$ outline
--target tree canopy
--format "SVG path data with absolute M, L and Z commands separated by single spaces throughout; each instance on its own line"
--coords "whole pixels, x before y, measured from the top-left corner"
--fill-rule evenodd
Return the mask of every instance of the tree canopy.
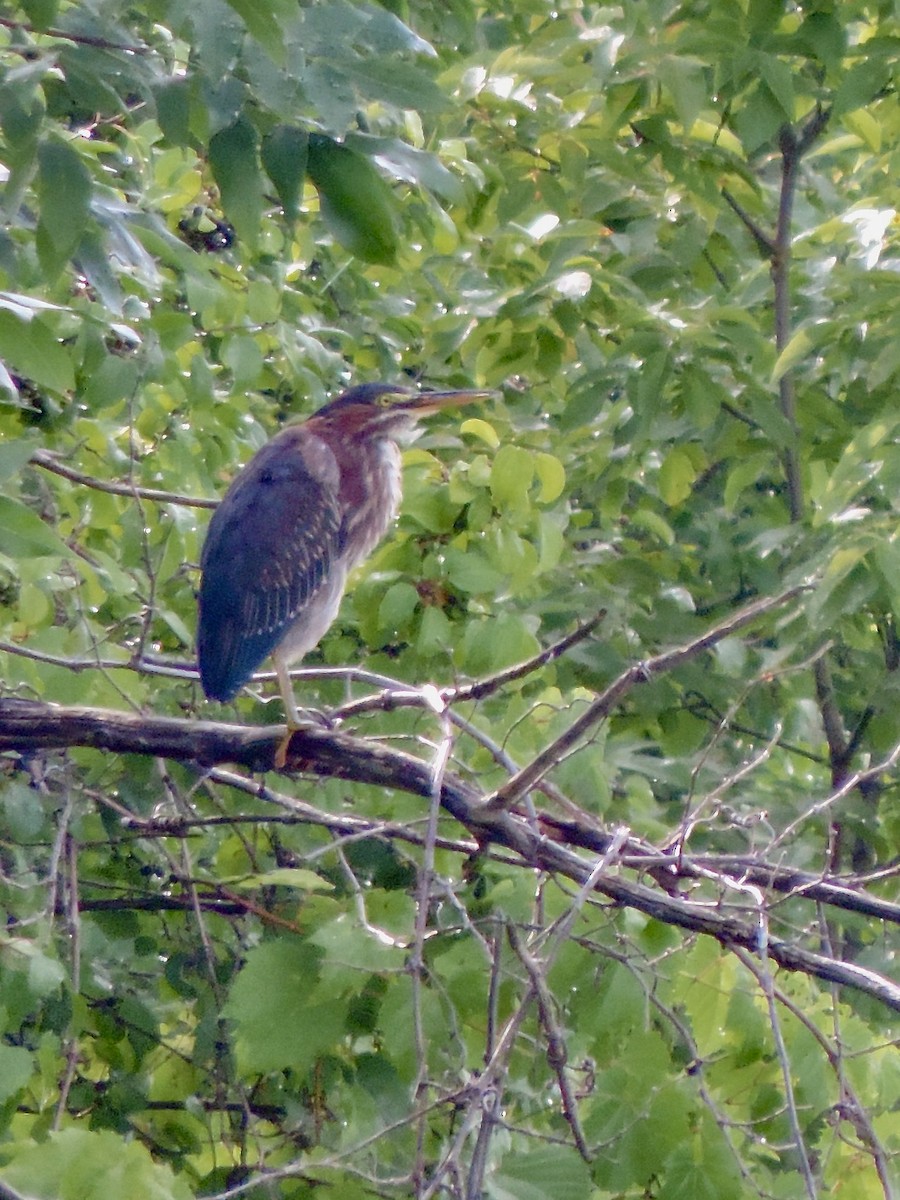
M 468 1200 L 701 1200 L 705 1197 L 896 1198 L 900 1135 L 898 928 L 900 491 L 897 12 L 884 0 L 730 0 L 645 3 L 291 0 L 19 0 L 0 15 L 0 905 L 0 1197 L 459 1197 Z M 435 419 L 404 457 L 404 501 L 396 528 L 352 580 L 338 620 L 296 676 L 297 697 L 329 722 L 293 736 L 284 770 L 273 769 L 284 720 L 270 670 L 226 707 L 203 700 L 194 663 L 198 563 L 207 516 L 238 468 L 271 434 L 353 383 L 376 380 L 495 390 L 496 399 Z

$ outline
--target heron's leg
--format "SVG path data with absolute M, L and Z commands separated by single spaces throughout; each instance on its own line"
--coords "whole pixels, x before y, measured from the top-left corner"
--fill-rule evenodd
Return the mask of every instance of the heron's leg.
M 285 736 L 277 748 L 274 759 L 274 767 L 280 770 L 285 766 L 288 748 L 294 732 L 308 723 L 303 721 L 297 706 L 289 673 L 288 663 L 277 653 L 272 656 L 284 708 L 287 727 Z
M 287 731 L 275 754 L 274 763 L 276 769 L 281 769 L 286 765 L 287 752 L 293 735 L 297 730 L 329 724 L 326 716 L 309 709 L 302 709 L 297 706 L 292 683 L 290 678 L 288 662 L 277 652 L 272 656 L 286 717 Z
M 283 702 L 289 733 L 308 723 L 301 718 L 294 694 L 288 665 L 277 652 L 273 658 L 279 688 Z

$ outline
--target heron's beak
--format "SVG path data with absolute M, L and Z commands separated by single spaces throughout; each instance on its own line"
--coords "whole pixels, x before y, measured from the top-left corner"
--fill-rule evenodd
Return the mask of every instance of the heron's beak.
M 483 399 L 496 398 L 497 393 L 489 390 L 474 390 L 465 390 L 440 391 L 421 393 L 400 404 L 399 407 L 406 408 L 417 415 L 425 415 L 446 408 L 459 406 Z

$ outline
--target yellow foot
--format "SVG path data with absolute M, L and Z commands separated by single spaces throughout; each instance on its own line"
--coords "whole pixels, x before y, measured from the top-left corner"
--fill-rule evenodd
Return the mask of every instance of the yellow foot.
M 301 730 L 332 728 L 332 724 L 324 713 L 309 709 L 298 710 L 297 720 L 288 720 L 285 736 L 279 744 L 273 760 L 275 769 L 282 770 L 286 765 L 288 751 L 294 734 Z
M 277 747 L 274 758 L 274 768 L 281 771 L 286 766 L 287 754 L 293 735 L 296 731 L 296 727 L 289 725 L 285 735 Z

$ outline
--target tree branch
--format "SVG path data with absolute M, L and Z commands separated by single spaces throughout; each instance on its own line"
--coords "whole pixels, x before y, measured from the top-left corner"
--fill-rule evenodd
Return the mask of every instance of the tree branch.
M 587 621 L 578 626 L 575 630 L 530 659 L 512 666 L 491 676 L 479 679 L 472 683 L 455 687 L 441 689 L 441 696 L 448 703 L 464 700 L 475 700 L 484 698 L 506 685 L 530 674 L 558 658 L 574 646 L 591 635 L 605 619 L 606 611 L 602 610 Z
M 493 808 L 512 807 L 530 791 L 546 773 L 560 762 L 593 727 L 607 716 L 633 687 L 688 662 L 763 615 L 789 602 L 803 591 L 803 587 L 794 587 L 775 597 L 755 601 L 687 644 L 665 652 L 628 668 L 591 703 L 583 714 L 561 735 L 489 798 L 488 805 Z
M 34 36 L 49 37 L 106 50 L 116 50 L 137 55 L 143 55 L 149 53 L 149 47 L 137 44 L 118 43 L 102 37 L 75 33 L 51 27 L 44 30 L 38 30 L 29 22 L 19 21 L 4 17 L 0 17 L 0 25 L 12 31 L 20 30 L 29 33 Z
M 44 449 L 36 449 L 29 460 L 33 464 L 47 471 L 67 480 L 101 492 L 163 503 L 170 503 L 188 507 L 214 509 L 220 502 L 216 499 L 204 499 L 124 482 L 113 482 L 97 478 L 78 471 L 65 465 L 52 453 Z
M 164 717 L 149 717 L 92 708 L 64 708 L 35 701 L 0 699 L 0 750 L 28 755 L 42 749 L 83 746 L 114 752 L 162 756 L 208 767 L 225 762 L 239 763 L 253 771 L 269 771 L 285 734 L 282 726 L 258 728 Z M 331 731 L 306 729 L 295 732 L 288 751 L 291 769 L 401 790 L 428 799 L 433 793 L 434 779 L 430 764 L 398 750 Z M 557 844 L 519 815 L 486 804 L 479 793 L 448 771 L 442 780 L 441 804 L 482 846 L 495 845 L 511 850 L 523 865 L 569 878 L 581 886 L 591 877 L 595 860 L 584 858 L 569 846 Z M 669 925 L 711 936 L 727 948 L 738 946 L 757 952 L 757 921 L 731 916 L 702 900 L 685 900 L 604 871 L 594 882 L 595 891 L 622 905 L 632 907 Z M 773 938 L 768 945 L 769 958 L 782 967 L 860 990 L 900 1013 L 900 986 L 873 971 Z M 724 625 L 700 639 L 650 663 L 681 661 L 726 635 Z M 726 624 L 729 631 L 740 627 L 777 604 L 771 600 L 748 607 Z M 794 590 L 776 599 L 784 604 Z
M 760 225 L 756 222 L 736 199 L 728 189 L 723 187 L 721 193 L 725 200 L 745 226 L 757 244 L 764 257 L 771 259 L 775 251 L 775 243 L 773 237 L 762 229 Z

